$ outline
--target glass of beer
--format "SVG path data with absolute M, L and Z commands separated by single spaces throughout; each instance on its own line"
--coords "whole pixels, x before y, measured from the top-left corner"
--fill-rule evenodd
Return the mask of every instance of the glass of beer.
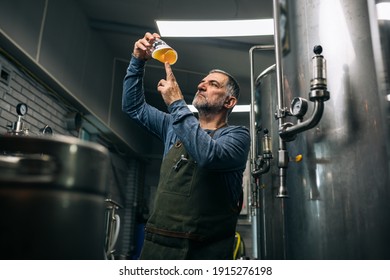
M 151 49 L 152 53 L 152 58 L 153 58 L 163 63 L 167 62 L 171 65 L 172 65 L 176 62 L 178 57 L 177 52 L 162 40 L 157 38 L 158 39 L 155 39 Z

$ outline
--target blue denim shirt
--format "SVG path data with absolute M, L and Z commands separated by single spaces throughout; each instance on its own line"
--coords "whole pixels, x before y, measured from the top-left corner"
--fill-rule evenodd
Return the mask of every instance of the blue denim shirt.
M 122 110 L 140 125 L 144 127 L 164 142 L 164 157 L 172 146 L 179 140 L 183 143 L 187 151 L 200 167 L 214 170 L 222 173 L 224 180 L 227 180 L 229 186 L 233 204 L 236 203 L 241 192 L 243 172 L 245 169 L 250 146 L 250 136 L 247 128 L 240 126 L 228 126 L 218 129 L 211 138 L 209 134 L 213 131 L 207 130 L 203 130 L 200 126 L 199 121 L 189 109 L 184 100 L 179 100 L 174 102 L 168 106 L 168 113 L 161 111 L 146 103 L 144 94 L 143 81 L 145 61 L 132 57 L 124 80 L 122 102 Z

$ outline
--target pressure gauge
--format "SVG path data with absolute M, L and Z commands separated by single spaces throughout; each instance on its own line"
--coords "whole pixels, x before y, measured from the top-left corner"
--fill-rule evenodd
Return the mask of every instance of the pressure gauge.
M 308 107 L 308 102 L 306 99 L 299 97 L 297 97 L 293 99 L 291 103 L 291 114 L 297 117 L 297 118 L 301 118 L 306 114 Z
M 17 114 L 20 116 L 24 116 L 27 113 L 28 109 L 27 105 L 24 103 L 19 103 L 16 107 Z

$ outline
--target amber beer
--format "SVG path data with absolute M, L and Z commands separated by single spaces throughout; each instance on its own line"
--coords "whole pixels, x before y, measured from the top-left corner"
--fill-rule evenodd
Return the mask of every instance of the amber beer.
M 167 62 L 171 65 L 175 63 L 177 60 L 177 56 L 178 58 L 177 52 L 164 42 L 163 40 L 159 39 L 155 39 L 152 49 L 152 57 L 157 60 L 163 63 Z

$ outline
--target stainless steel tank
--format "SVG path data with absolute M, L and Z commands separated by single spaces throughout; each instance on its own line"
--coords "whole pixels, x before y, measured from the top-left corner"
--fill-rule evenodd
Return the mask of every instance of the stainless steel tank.
M 102 146 L 95 143 L 86 142 L 72 137 L 60 136 L 44 136 L 40 137 L 18 136 L 0 136 L 0 220 L 1 224 L 0 237 L 0 259 L 101 259 L 105 258 L 104 245 L 105 237 L 106 181 L 109 163 L 108 151 Z
M 293 1 L 282 1 L 286 16 L 283 49 L 281 60 L 284 105 L 288 107 L 295 96 L 308 98 L 312 73 L 313 46 L 322 45 L 323 55 L 327 61 L 327 85 L 331 98 L 324 103 L 325 107 L 321 120 L 314 128 L 297 134 L 296 140 L 285 142 L 289 160 L 286 174 L 287 198 L 276 197 L 281 180 L 278 165 L 279 133 L 280 127 L 274 117 L 277 100 L 275 71 L 260 75 L 256 84 L 256 126 L 258 131 L 267 128 L 272 138 L 272 157 L 270 170 L 259 178 L 260 199 L 259 233 L 259 258 L 270 259 L 390 259 L 390 209 L 389 146 L 387 112 L 388 103 L 381 79 L 382 73 L 377 51 L 378 41 L 373 24 L 373 1 L 359 0 L 311 0 Z M 291 116 L 285 116 L 284 121 L 296 123 L 297 119 Z M 308 116 L 313 108 L 313 103 L 309 101 Z M 301 161 L 294 160 L 297 155 L 303 156 Z
M 255 94 L 256 98 L 254 103 L 256 120 L 255 124 L 257 137 L 256 149 L 258 154 L 262 154 L 264 149 L 263 140 L 267 131 L 270 138 L 272 157 L 270 164 L 270 169 L 259 178 L 258 187 L 259 196 L 257 221 L 259 230 L 258 234 L 259 238 L 258 244 L 259 244 L 258 256 L 262 259 L 285 259 L 285 233 L 284 226 L 285 222 L 284 207 L 285 200 L 281 199 L 276 199 L 279 187 L 279 182 L 277 162 L 278 158 L 278 145 L 279 141 L 278 132 L 279 128 L 278 123 L 275 119 L 275 111 L 278 105 L 277 98 L 275 65 L 272 65 L 258 76 L 255 82 L 256 88 Z

